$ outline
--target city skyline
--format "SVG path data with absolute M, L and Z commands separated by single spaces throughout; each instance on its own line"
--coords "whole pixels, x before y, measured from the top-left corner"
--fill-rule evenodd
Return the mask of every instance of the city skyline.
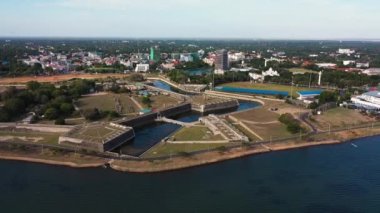
M 41 37 L 118 38 L 187 38 L 204 39 L 208 38 L 219 39 L 227 38 L 236 39 L 301 39 L 354 40 L 376 40 L 380 38 L 380 33 L 375 26 L 380 19 L 380 15 L 375 13 L 380 3 L 373 0 L 358 1 L 354 0 L 349 1 L 337 0 L 325 1 L 297 0 L 284 0 L 273 2 L 265 2 L 242 0 L 228 1 L 220 5 L 220 1 L 212 0 L 205 2 L 199 0 L 189 1 L 175 1 L 147 0 L 135 2 L 128 0 L 55 0 L 51 1 L 43 0 L 18 0 L 10 2 L 1 2 L 0 6 L 5 9 L 0 23 L 2 26 L 1 37 Z

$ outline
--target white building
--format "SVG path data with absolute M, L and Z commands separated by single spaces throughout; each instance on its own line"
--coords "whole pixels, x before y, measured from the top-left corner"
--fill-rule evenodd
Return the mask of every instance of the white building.
M 245 54 L 242 52 L 238 52 L 240 53 L 229 53 L 228 56 L 229 61 L 235 62 L 236 61 L 240 61 L 245 59 Z
M 343 54 L 350 55 L 355 53 L 355 50 L 348 49 L 344 49 L 340 48 L 338 51 L 339 54 Z
M 370 63 L 368 62 L 364 63 L 360 62 L 356 64 L 356 67 L 359 68 L 369 68 L 370 67 Z
M 347 66 L 355 64 L 356 62 L 352 60 L 344 60 L 343 63 L 344 66 Z
M 186 53 L 184 54 L 180 54 L 180 61 L 183 62 L 192 62 L 194 60 L 191 54 Z
M 333 63 L 317 63 L 316 65 L 320 68 L 329 68 L 327 69 L 335 68 L 337 65 Z
M 373 92 L 368 92 L 356 97 L 351 98 L 351 101 L 358 107 L 359 107 L 372 110 L 380 110 L 380 92 L 378 91 L 371 91 Z
M 215 69 L 214 74 L 219 75 L 225 75 L 223 74 L 227 71 L 220 69 Z
M 269 76 L 273 77 L 276 76 L 280 76 L 280 74 L 276 71 L 271 68 L 270 69 L 264 72 L 262 72 L 262 74 L 264 77 Z
M 149 64 L 137 64 L 136 69 L 135 67 L 135 72 L 145 72 L 149 71 Z
M 371 69 L 364 70 L 363 73 L 364 74 L 371 76 L 378 75 L 380 75 L 380 68 L 369 68 Z
M 215 59 L 213 58 L 207 58 L 207 57 L 203 59 L 203 62 L 209 65 L 209 66 L 213 66 L 215 61 Z
M 273 61 L 277 61 L 275 62 L 281 63 L 285 61 L 284 59 L 280 59 L 272 57 L 269 59 L 265 59 L 265 67 L 267 67 L 268 63 L 268 62 Z
M 280 74 L 276 71 L 271 68 L 269 70 L 262 72 L 262 74 L 253 73 L 249 73 L 249 75 L 253 81 L 259 81 L 263 82 L 264 81 L 266 76 L 274 77 L 275 76 L 280 76 Z
M 256 82 L 258 81 L 263 82 L 265 78 L 262 74 L 253 73 L 249 73 L 250 78 L 254 81 Z

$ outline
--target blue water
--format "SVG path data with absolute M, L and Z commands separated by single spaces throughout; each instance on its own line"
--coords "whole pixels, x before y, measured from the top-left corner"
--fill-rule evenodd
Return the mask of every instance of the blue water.
M 211 69 L 204 68 L 201 68 L 197 69 L 193 69 L 185 71 L 188 73 L 186 74 L 189 74 L 191 76 L 199 76 L 206 75 L 211 73 Z
M 119 149 L 114 152 L 116 152 L 128 155 L 139 156 L 159 142 L 166 137 L 173 133 L 181 127 L 178 125 L 166 123 L 156 123 L 154 124 L 148 125 L 141 128 L 137 128 L 135 131 L 136 136 L 133 140 Z
M 310 148 L 288 151 L 276 152 L 244 158 L 201 167 L 172 172 L 157 174 L 132 174 L 115 172 L 109 169 L 76 169 L 18 162 L 0 161 L 0 187 L 1 191 L 0 196 L 1 212 L 45 212 L 64 213 L 71 212 L 75 213 L 90 212 L 94 213 L 113 212 L 158 212 L 175 213 L 214 212 L 218 213 L 263 212 L 347 213 L 360 212 L 379 212 L 380 208 L 380 137 L 374 137 L 355 141 L 359 148 L 354 148 L 350 143 L 344 144 Z
M 163 139 L 176 131 L 182 127 L 173 124 L 165 123 L 154 123 L 156 124 L 149 125 L 142 128 L 138 128 L 135 132 L 136 136 L 134 140 L 121 147 L 120 149 L 115 150 L 115 152 L 134 156 L 138 156 L 142 154 L 149 149 L 158 143 Z M 189 123 L 193 122 L 198 121 L 202 114 L 194 112 L 183 114 L 174 118 L 175 119 L 180 121 Z M 239 108 L 227 112 L 236 111 L 242 111 L 255 108 L 261 106 L 257 103 L 253 102 L 241 102 Z M 222 111 L 214 114 L 221 114 L 226 113 L 226 111 Z
M 170 85 L 162 81 L 154 81 L 153 84 L 155 87 L 169 91 L 173 91 Z
M 289 94 L 289 92 L 280 91 L 272 90 L 265 90 L 251 89 L 245 88 L 227 87 L 216 87 L 215 89 L 218 91 L 236 93 L 244 93 L 260 95 L 267 95 L 274 96 L 279 95 L 288 96 Z

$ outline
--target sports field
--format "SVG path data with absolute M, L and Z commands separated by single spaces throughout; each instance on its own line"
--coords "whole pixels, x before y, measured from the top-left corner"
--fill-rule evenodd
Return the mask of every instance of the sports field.
M 287 92 L 291 95 L 292 87 L 288 85 L 268 84 L 261 83 L 241 82 L 235 82 L 233 83 L 229 83 L 220 85 L 220 86 L 240 88 L 244 88 L 262 90 L 271 90 L 276 91 Z M 316 90 L 314 89 L 304 87 L 300 87 L 294 86 L 293 89 L 292 96 L 294 97 L 298 97 L 298 96 L 297 92 L 302 91 L 307 91 Z

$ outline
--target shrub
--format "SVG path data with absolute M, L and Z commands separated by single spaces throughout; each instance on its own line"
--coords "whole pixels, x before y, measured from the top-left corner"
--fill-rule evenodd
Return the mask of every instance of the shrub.
M 65 119 L 61 118 L 59 118 L 55 120 L 55 125 L 65 125 L 66 123 L 65 124 Z
M 306 131 L 302 128 L 300 121 L 294 118 L 292 114 L 287 113 L 280 116 L 279 121 L 287 126 L 287 130 L 291 133 L 293 134 Z

